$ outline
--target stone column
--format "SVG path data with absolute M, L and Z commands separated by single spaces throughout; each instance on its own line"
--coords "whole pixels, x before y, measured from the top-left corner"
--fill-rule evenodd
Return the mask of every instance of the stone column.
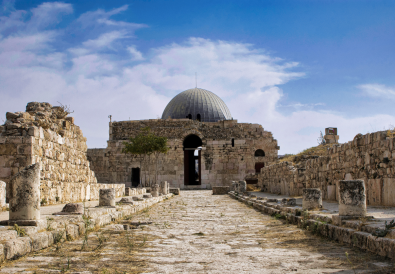
M 115 188 L 110 188 L 108 189 L 100 189 L 99 192 L 99 206 L 111 206 L 115 207 Z
M 10 206 L 9 217 L 10 221 L 16 221 L 15 223 L 22 225 L 37 225 L 36 221 L 40 220 L 40 169 L 41 171 L 40 163 L 36 163 L 25 168 L 10 179 L 9 208 Z
M 322 193 L 320 189 L 316 188 L 306 188 L 308 189 L 303 189 L 303 195 L 302 206 L 303 210 L 312 210 L 320 208 L 322 208 Z
M 4 181 L 0 181 L 0 208 L 2 208 L 6 206 L 6 183 Z
M 160 193 L 164 194 L 162 195 L 167 195 L 168 193 L 168 186 L 167 181 L 162 181 L 160 184 Z
M 242 193 L 246 192 L 247 185 L 246 181 L 239 181 L 239 184 L 238 191 Z
M 158 197 L 159 195 L 159 186 L 160 185 L 157 184 L 153 185 L 153 186 L 151 190 L 151 193 L 152 197 Z
M 366 216 L 367 212 L 366 203 L 365 184 L 363 180 L 344 180 L 339 182 L 339 192 L 340 196 L 339 203 L 339 216 Z

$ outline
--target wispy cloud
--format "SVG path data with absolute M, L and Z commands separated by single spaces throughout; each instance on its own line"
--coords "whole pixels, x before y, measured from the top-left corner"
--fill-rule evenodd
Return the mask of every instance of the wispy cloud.
M 372 97 L 374 97 L 386 99 L 395 99 L 395 88 L 393 87 L 389 87 L 384 85 L 378 84 L 366 84 L 362 85 L 356 86 L 363 91 L 363 94 Z
M 272 131 L 282 149 L 281 154 L 293 152 L 315 145 L 319 133 L 300 134 L 302 128 L 323 128 L 327 126 L 338 126 L 342 140 L 348 141 L 357 133 L 370 130 L 370 123 L 380 127 L 388 125 L 394 117 L 386 115 L 377 115 L 352 119 L 326 111 L 315 110 L 323 103 L 308 104 L 297 102 L 286 105 L 294 110 L 288 115 L 283 114 L 279 108 L 284 97 L 281 85 L 305 76 L 298 63 L 267 54 L 265 50 L 250 44 L 207 39 L 196 37 L 186 39 L 182 42 L 149 49 L 138 49 L 134 40 L 134 31 L 147 25 L 114 20 L 113 16 L 128 9 L 126 5 L 109 11 L 101 10 L 88 11 L 62 29 L 54 27 L 64 15 L 73 12 L 72 5 L 56 2 L 42 4 L 29 11 L 20 11 L 7 7 L 8 13 L 0 17 L 0 93 L 2 97 L 0 104 L 0 115 L 4 115 L 6 111 L 22 111 L 28 101 L 45 101 L 55 104 L 59 101 L 72 107 L 77 123 L 82 128 L 90 147 L 104 147 L 108 138 L 108 114 L 112 115 L 115 120 L 159 118 L 164 108 L 174 95 L 195 85 L 194 74 L 198 71 L 198 86 L 214 92 L 225 100 L 234 118 L 242 122 L 261 123 L 265 129 Z

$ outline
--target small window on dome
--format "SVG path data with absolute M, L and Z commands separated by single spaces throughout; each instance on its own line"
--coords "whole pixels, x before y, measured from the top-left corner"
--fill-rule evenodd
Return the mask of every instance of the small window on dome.
M 201 115 L 199 114 L 197 114 L 197 120 L 200 121 L 201 121 Z
M 257 157 L 264 157 L 265 156 L 265 152 L 261 149 L 257 149 L 259 150 L 256 150 L 254 156 Z

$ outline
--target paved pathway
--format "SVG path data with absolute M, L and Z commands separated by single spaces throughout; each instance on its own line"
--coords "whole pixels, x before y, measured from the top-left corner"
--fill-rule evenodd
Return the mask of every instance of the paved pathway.
M 285 222 L 260 213 L 228 196 L 213 196 L 211 191 L 182 191 L 181 195 L 154 206 L 149 210 L 137 215 L 131 220 L 125 220 L 121 223 L 152 220 L 152 224 L 128 231 L 117 230 L 116 224 L 91 234 L 88 241 L 89 245 L 87 249 L 82 249 L 82 240 L 64 243 L 58 248 L 53 247 L 30 256 L 8 263 L 1 269 L 0 273 L 10 273 L 24 270 L 39 273 L 58 272 L 62 271 L 70 273 L 226 273 L 395 273 L 391 270 L 385 270 L 393 267 L 393 263 L 389 260 L 335 243 L 311 234 Z M 345 252 L 348 252 L 351 263 L 346 259 Z

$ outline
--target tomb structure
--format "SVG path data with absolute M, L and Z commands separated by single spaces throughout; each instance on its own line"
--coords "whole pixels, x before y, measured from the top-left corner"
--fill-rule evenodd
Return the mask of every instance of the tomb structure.
M 229 186 L 232 181 L 243 181 L 259 173 L 261 168 L 277 161 L 279 147 L 271 132 L 265 131 L 260 124 L 241 123 L 233 119 L 228 108 L 222 100 L 212 92 L 199 88 L 195 88 L 184 91 L 173 98 L 163 112 L 162 119 L 109 122 L 109 137 L 107 148 L 103 149 L 88 149 L 88 159 L 99 183 L 125 183 L 127 187 L 135 187 L 139 185 L 150 186 L 165 180 L 173 188 L 210 188 L 214 186 Z M 124 142 L 138 134 L 147 127 L 156 135 L 167 137 L 169 150 L 167 154 L 160 154 L 158 165 L 158 178 L 155 182 L 155 171 L 156 161 L 155 157 L 141 161 L 141 157 L 123 153 Z

